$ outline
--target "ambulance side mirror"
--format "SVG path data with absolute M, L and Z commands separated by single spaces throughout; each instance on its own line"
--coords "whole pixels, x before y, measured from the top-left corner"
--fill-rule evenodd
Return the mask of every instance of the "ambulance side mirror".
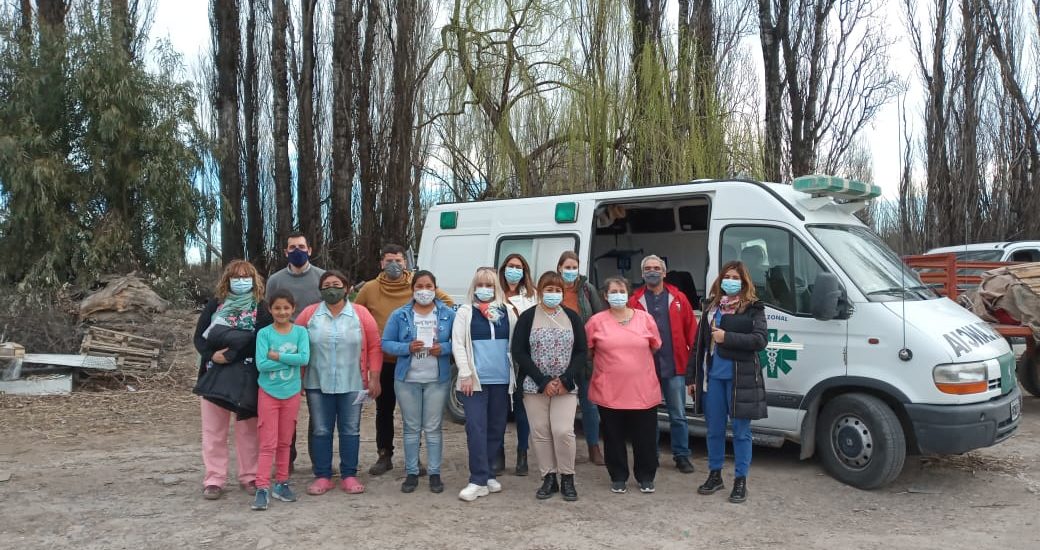
M 835 319 L 847 319 L 851 313 L 851 309 L 846 292 L 835 274 L 827 272 L 821 272 L 816 277 L 811 297 L 811 309 L 813 317 L 818 320 L 825 321 Z

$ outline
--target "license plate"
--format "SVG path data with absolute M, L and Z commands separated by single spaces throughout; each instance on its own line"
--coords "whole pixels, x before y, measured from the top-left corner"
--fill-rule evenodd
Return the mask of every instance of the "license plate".
M 1018 419 L 1020 415 L 1021 405 L 1021 399 L 1016 399 L 1011 402 L 1010 408 L 1010 418 L 1012 422 Z

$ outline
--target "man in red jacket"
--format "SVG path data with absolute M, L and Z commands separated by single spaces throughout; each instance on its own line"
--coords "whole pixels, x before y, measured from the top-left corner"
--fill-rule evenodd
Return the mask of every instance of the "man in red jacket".
M 671 432 L 670 436 L 672 453 L 677 469 L 683 473 L 694 473 L 694 467 L 690 460 L 688 428 L 685 412 L 686 389 L 685 384 L 686 366 L 692 350 L 697 332 L 697 323 L 693 308 L 684 294 L 675 287 L 664 282 L 667 269 L 664 260 L 654 254 L 643 258 L 641 265 L 642 275 L 645 285 L 634 292 L 629 301 L 630 307 L 647 311 L 655 320 L 662 340 L 662 346 L 654 355 L 655 364 L 670 421 Z

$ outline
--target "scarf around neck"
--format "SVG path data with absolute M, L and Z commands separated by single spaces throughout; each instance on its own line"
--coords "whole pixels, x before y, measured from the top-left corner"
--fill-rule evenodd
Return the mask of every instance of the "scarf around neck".
M 245 330 L 253 330 L 255 326 L 257 304 L 253 292 L 240 295 L 229 294 L 219 306 L 213 317 L 213 323 Z

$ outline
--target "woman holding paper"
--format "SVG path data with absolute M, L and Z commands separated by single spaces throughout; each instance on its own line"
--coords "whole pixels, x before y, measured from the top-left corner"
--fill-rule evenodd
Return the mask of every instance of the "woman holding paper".
M 323 302 L 306 307 L 296 318 L 296 324 L 307 328 L 310 348 L 310 359 L 303 381 L 310 415 L 314 422 L 312 449 L 312 460 L 315 478 L 306 491 L 312 495 L 322 495 L 333 488 L 332 476 L 333 430 L 339 431 L 341 487 L 347 493 L 356 494 L 364 492 L 364 487 L 356 477 L 359 457 L 361 408 L 365 392 L 371 397 L 377 397 L 381 391 L 379 379 L 382 363 L 379 332 L 375 320 L 365 307 L 351 303 L 347 298 L 351 286 L 343 274 L 336 271 L 327 271 L 319 278 L 319 288 Z
M 767 323 L 763 304 L 758 300 L 752 280 L 745 265 L 737 260 L 723 266 L 709 293 L 709 305 L 705 308 L 693 355 L 687 370 L 687 379 L 691 395 L 695 396 L 696 413 L 704 413 L 707 426 L 709 477 L 698 489 L 698 493 L 708 495 L 724 488 L 721 472 L 724 462 L 727 420 L 731 420 L 733 439 L 735 478 L 729 500 L 737 504 L 747 500 L 746 480 L 752 453 L 751 421 L 767 417 L 766 393 L 758 353 L 767 346 Z
M 443 412 L 449 396 L 451 343 L 451 332 L 455 316 L 455 310 L 435 298 L 437 289 L 435 276 L 430 271 L 420 270 L 412 278 L 413 300 L 392 312 L 388 318 L 382 340 L 382 348 L 385 353 L 397 356 L 394 378 L 394 388 L 402 414 L 406 477 L 401 487 L 401 492 L 410 493 L 417 489 L 419 472 L 420 434 L 424 432 L 426 436 L 430 492 L 441 493 L 445 489 L 440 474 L 442 459 L 442 428 Z

